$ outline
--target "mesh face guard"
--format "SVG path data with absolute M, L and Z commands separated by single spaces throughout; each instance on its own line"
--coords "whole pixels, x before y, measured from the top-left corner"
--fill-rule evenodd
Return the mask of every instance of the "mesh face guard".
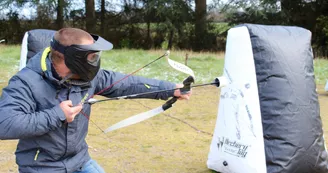
M 96 75 L 99 70 L 100 66 L 100 57 L 101 51 L 105 50 L 109 50 L 113 48 L 112 44 L 101 37 L 96 35 L 91 35 L 94 40 L 94 44 L 84 45 L 75 45 L 65 46 L 61 45 L 58 41 L 53 38 L 50 44 L 53 49 L 63 54 L 65 58 L 65 62 L 66 66 L 70 69 L 73 74 L 77 74 L 80 78 L 81 81 L 87 82 L 91 81 Z

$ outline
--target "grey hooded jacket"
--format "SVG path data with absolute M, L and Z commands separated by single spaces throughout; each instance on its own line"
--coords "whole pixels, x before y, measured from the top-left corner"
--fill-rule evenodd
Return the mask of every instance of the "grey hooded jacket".
M 24 68 L 11 78 L 7 87 L 3 89 L 0 101 L 0 139 L 20 139 L 16 151 L 16 163 L 18 164 L 20 172 L 30 172 L 28 173 L 40 172 L 44 173 L 49 172 L 60 173 L 73 172 L 79 168 L 90 159 L 88 152 L 88 147 L 85 138 L 87 134 L 89 120 L 81 114 L 77 115 L 72 123 L 65 123 L 65 116 L 59 105 L 63 100 L 71 100 L 74 105 L 78 105 L 85 96 L 90 96 L 109 86 L 114 82 L 124 77 L 124 75 L 119 73 L 104 70 L 100 70 L 95 78 L 91 82 L 91 86 L 82 88 L 78 86 L 65 87 L 58 84 L 58 80 L 52 74 L 50 61 L 47 55 L 42 58 L 42 52 L 32 57 L 25 68 Z M 100 95 L 108 97 L 112 97 L 132 94 L 157 90 L 170 89 L 174 88 L 175 84 L 163 81 L 148 79 L 141 77 L 131 76 Z M 158 99 L 167 99 L 173 95 L 173 91 L 170 92 L 148 95 L 147 98 Z M 90 114 L 90 105 L 85 104 L 82 110 L 89 116 Z

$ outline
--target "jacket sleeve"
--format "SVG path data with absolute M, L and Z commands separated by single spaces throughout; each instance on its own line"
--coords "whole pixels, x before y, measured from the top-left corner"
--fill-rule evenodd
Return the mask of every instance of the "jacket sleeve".
M 31 91 L 27 84 L 22 81 L 18 77 L 14 76 L 9 82 L 8 86 L 3 89 L 1 98 L 0 99 L 0 139 L 19 139 L 42 135 L 61 126 L 63 121 L 66 119 L 64 113 L 58 105 L 49 109 L 44 110 L 36 112 L 37 104 L 36 104 Z
M 116 81 L 123 79 L 126 75 L 116 72 L 104 70 L 100 70 L 97 76 L 96 92 L 95 95 L 99 92 L 112 85 L 114 86 L 100 93 L 100 95 L 108 97 L 115 97 L 134 94 L 155 91 L 159 90 L 174 89 L 176 86 L 176 84 L 170 82 L 142 77 L 138 76 L 130 76 L 123 80 L 115 84 Z M 167 100 L 168 98 L 173 96 L 174 90 L 170 91 L 152 94 L 142 95 L 134 98 L 143 98 L 158 99 Z

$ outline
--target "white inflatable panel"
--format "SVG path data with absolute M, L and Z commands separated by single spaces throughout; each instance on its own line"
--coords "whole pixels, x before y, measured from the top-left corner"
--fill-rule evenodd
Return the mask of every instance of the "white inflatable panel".
M 225 58 L 224 75 L 230 84 L 221 89 L 220 101 L 217 120 L 208 158 L 207 165 L 209 169 L 224 173 L 266 173 L 266 166 L 262 126 L 261 115 L 258 94 L 258 90 L 252 48 L 249 32 L 247 28 L 244 26 L 230 29 L 228 33 Z
M 26 66 L 27 61 L 28 45 L 27 46 L 28 42 L 28 32 L 25 32 L 22 42 L 21 49 L 20 59 L 20 63 L 19 70 L 20 70 Z

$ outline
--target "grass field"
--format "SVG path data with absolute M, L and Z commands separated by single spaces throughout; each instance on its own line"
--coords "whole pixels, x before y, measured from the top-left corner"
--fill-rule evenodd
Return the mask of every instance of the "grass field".
M 188 101 L 180 101 L 176 103 L 174 107 L 164 113 L 144 122 L 106 134 L 103 134 L 96 125 L 102 129 L 106 129 L 110 125 L 132 115 L 149 110 L 163 104 L 163 101 L 145 100 L 134 101 L 130 100 L 123 100 L 101 103 L 94 105 L 92 115 L 92 121 L 87 139 L 91 156 L 108 172 L 128 172 L 145 173 L 149 172 L 182 173 L 212 173 L 206 166 L 207 157 L 215 124 L 219 99 L 220 89 L 210 86 L 193 89 L 193 97 Z M 224 62 L 223 53 L 214 54 L 212 53 L 198 53 L 178 51 L 172 51 L 170 58 L 183 63 L 187 52 L 189 57 L 188 64 L 194 71 L 196 75 L 196 83 L 203 83 L 210 82 L 216 77 L 221 75 Z M 123 50 L 113 50 L 102 54 L 102 67 L 108 69 L 128 73 L 155 59 L 166 52 L 162 51 Z M 0 46 L 0 89 L 6 86 L 9 78 L 18 70 L 19 58 L 19 46 Z M 328 102 L 328 96 L 323 90 L 324 84 L 328 76 L 328 61 L 319 59 L 314 61 L 316 80 L 318 89 L 321 112 L 325 134 L 328 134 L 328 107 L 324 105 Z M 171 69 L 163 58 L 157 62 L 138 73 L 138 75 L 168 80 L 175 82 L 180 82 L 187 76 Z M 16 148 L 16 140 L 9 141 L 0 141 L 0 172 L 17 172 L 17 167 L 15 161 L 14 152 Z

